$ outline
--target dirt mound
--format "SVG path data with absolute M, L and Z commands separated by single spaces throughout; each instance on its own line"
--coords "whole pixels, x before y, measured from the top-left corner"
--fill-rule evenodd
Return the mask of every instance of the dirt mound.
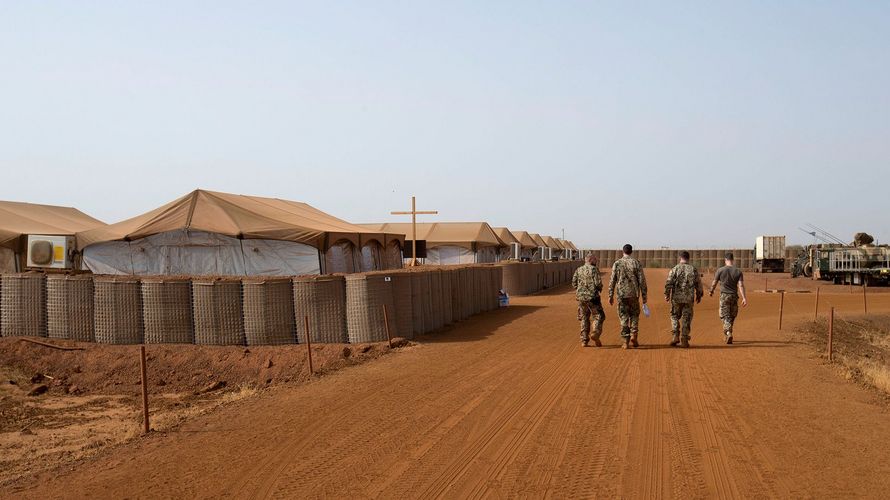
M 149 383 L 150 390 L 171 393 L 193 393 L 203 391 L 210 385 L 223 381 L 228 387 L 261 386 L 281 382 L 285 383 L 305 380 L 309 378 L 306 345 L 245 347 L 241 346 L 212 346 L 160 344 L 146 346 Z M 50 341 L 56 345 L 81 348 L 78 350 L 61 350 L 24 341 L 20 338 L 0 338 L 0 365 L 17 371 L 28 378 L 14 381 L 22 386 L 45 384 L 51 393 L 98 394 L 138 394 L 140 385 L 139 347 L 56 341 Z M 313 363 L 316 372 L 326 372 L 378 357 L 390 348 L 385 344 L 317 344 L 312 346 Z

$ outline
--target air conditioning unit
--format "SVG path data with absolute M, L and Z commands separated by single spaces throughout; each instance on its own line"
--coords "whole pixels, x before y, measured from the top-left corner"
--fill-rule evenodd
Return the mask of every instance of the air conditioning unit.
M 520 260 L 521 256 L 521 247 L 519 243 L 511 243 L 511 259 L 516 260 Z
M 73 268 L 73 254 L 75 247 L 75 240 L 73 236 L 35 235 L 28 235 L 27 246 L 27 254 L 26 267 L 33 268 L 43 268 L 66 269 Z

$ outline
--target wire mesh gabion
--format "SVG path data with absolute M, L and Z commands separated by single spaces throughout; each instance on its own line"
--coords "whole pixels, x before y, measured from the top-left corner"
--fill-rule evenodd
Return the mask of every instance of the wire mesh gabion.
M 243 323 L 242 296 L 241 280 L 216 278 L 202 278 L 192 280 L 192 302 L 196 344 L 217 345 L 245 345 L 246 342 Z
M 194 343 L 195 337 L 192 313 L 191 282 L 187 278 L 149 277 L 142 279 L 141 289 L 143 305 L 143 315 L 145 343 Z
M 348 337 L 350 343 L 378 342 L 387 340 L 386 324 L 384 318 L 383 308 L 385 305 L 390 312 L 393 307 L 392 282 L 386 275 L 377 273 L 360 273 L 346 276 L 347 318 Z
M 430 314 L 427 305 L 427 298 L 429 294 L 429 280 L 427 271 L 417 271 L 413 270 L 410 272 L 412 301 L 412 315 L 413 331 L 415 335 L 420 335 L 428 332 L 427 325 L 430 320 L 426 318 Z
M 243 307 L 245 339 L 248 345 L 279 345 L 296 343 L 293 287 L 291 279 L 246 279 L 242 281 L 243 297 Z
M 400 271 L 391 271 L 389 275 L 392 280 L 393 306 L 393 311 L 394 321 L 391 317 L 391 324 L 395 324 L 394 335 L 396 336 L 408 339 L 412 339 L 414 335 L 412 292 L 412 278 L 409 272 L 398 270 Z
M 443 315 L 443 322 L 445 325 L 449 325 L 456 321 L 453 314 L 452 303 L 452 285 L 451 276 L 454 270 L 446 268 L 441 271 L 441 279 L 442 295 L 441 300 Z
M 51 338 L 66 339 L 87 342 L 95 342 L 94 317 L 94 288 L 92 275 L 75 275 L 55 274 L 47 276 L 46 286 L 47 336 Z
M 460 284 L 460 270 L 457 268 L 452 268 L 449 272 L 451 284 L 451 298 L 450 296 L 452 310 L 453 322 L 457 322 L 465 319 L 462 314 L 462 292 Z
M 321 343 L 348 343 L 348 338 L 346 318 L 346 287 L 344 275 L 323 275 L 321 276 L 302 276 L 293 278 L 293 292 L 294 308 L 296 319 L 296 336 L 299 343 L 306 343 L 305 318 L 309 317 L 309 328 L 312 333 L 311 341 Z
M 0 284 L 0 331 L 5 337 L 18 336 L 47 337 L 46 290 L 46 277 L 41 273 L 19 273 L 2 275 L 2 284 Z
M 96 276 L 94 280 L 94 311 L 95 333 L 96 342 L 108 344 L 138 344 L 143 343 L 144 335 L 140 279 L 129 277 Z
M 444 326 L 443 296 L 442 275 L 442 271 L 438 269 L 434 269 L 429 272 L 430 292 L 430 309 L 432 313 L 432 318 L 431 331 L 436 331 L 440 329 Z

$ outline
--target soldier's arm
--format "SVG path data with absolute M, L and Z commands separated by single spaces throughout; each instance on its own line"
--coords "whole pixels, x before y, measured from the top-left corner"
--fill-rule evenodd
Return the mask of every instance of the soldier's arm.
M 641 293 L 642 297 L 642 301 L 644 304 L 647 303 L 648 289 L 645 274 L 641 265 L 638 269 L 638 274 Z
M 720 272 L 718 271 L 715 275 L 709 289 L 709 296 L 713 296 L 714 291 L 717 285 Z
M 617 266 L 617 261 L 612 267 L 609 285 L 608 290 L 608 296 L 611 303 L 614 296 L 615 287 L 617 279 L 617 275 L 618 271 Z
M 674 278 L 675 278 L 675 267 L 669 273 L 666 280 L 665 284 L 664 293 L 665 301 L 669 302 L 672 294 Z
M 703 290 L 701 278 L 697 269 L 694 268 L 695 277 L 694 280 L 695 289 L 696 297 L 696 302 L 699 304 L 704 293 Z
M 574 272 L 572 277 L 571 284 L 573 288 L 577 289 L 578 283 L 578 273 L 580 269 L 580 268 Z
M 738 287 L 741 299 L 742 299 L 742 304 L 745 308 L 747 305 L 747 301 L 744 283 L 743 275 L 742 275 L 739 280 Z

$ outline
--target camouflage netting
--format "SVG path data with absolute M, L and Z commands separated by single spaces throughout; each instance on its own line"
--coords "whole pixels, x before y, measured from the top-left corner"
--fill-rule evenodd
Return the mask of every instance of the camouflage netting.
M 859 232 L 854 235 L 853 245 L 858 247 L 859 246 L 863 246 L 872 244 L 874 242 L 874 238 L 870 235 L 864 232 Z

